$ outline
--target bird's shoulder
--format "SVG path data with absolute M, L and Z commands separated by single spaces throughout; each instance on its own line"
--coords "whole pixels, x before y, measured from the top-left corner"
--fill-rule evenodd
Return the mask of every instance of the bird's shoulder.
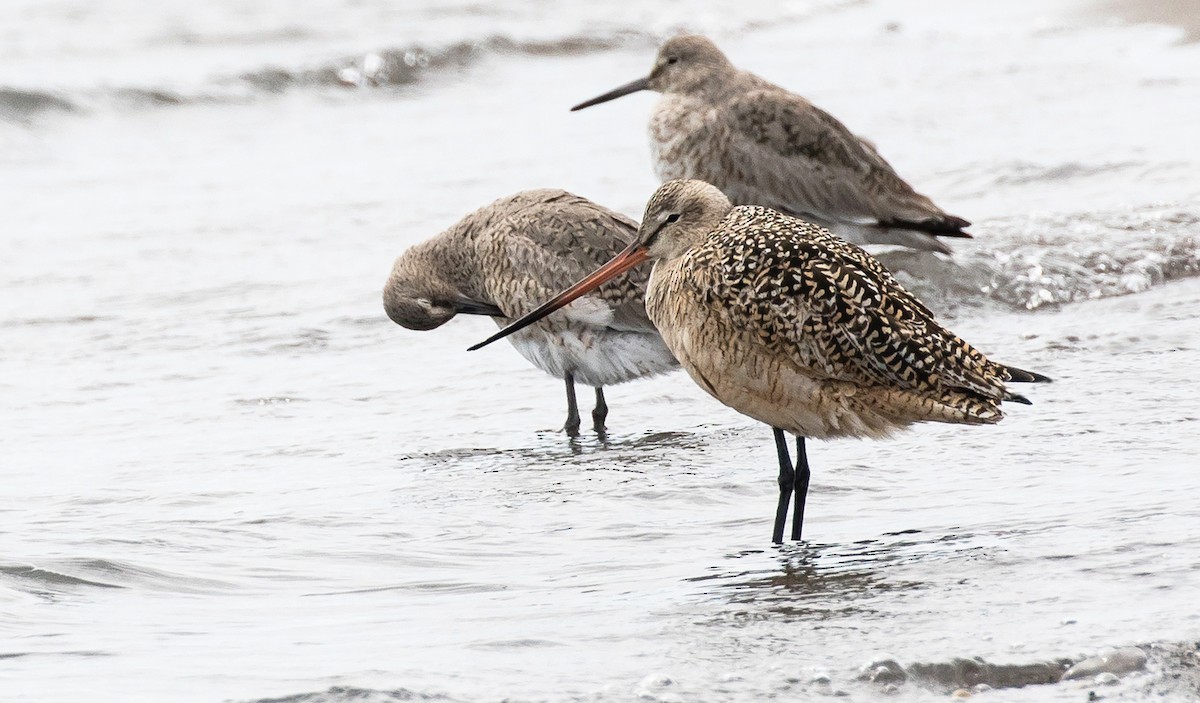
M 763 152 L 782 158 L 811 160 L 832 168 L 855 171 L 877 166 L 876 161 L 883 161 L 875 149 L 850 131 L 841 121 L 803 97 L 777 86 L 762 81 L 738 93 L 723 104 L 720 110 L 714 113 L 714 119 L 721 121 L 731 134 L 744 140 L 742 149 L 753 145 Z
M 905 309 L 896 314 L 932 317 L 932 312 L 897 281 L 881 263 L 867 252 L 811 222 L 760 206 L 741 206 L 733 209 L 725 220 L 696 250 L 695 255 L 709 259 L 714 271 L 720 272 L 718 284 L 740 287 L 742 295 L 771 296 L 818 295 L 835 290 L 842 294 L 885 296 L 896 301 Z M 835 288 L 823 291 L 820 287 L 832 284 L 817 278 L 823 275 L 837 277 Z M 818 307 L 827 303 L 813 301 Z
M 488 287 L 493 290 L 501 308 L 512 316 L 523 314 L 597 269 L 626 247 L 636 234 L 637 225 L 632 219 L 579 196 L 560 190 L 525 191 L 504 203 L 504 207 L 476 237 L 475 245 Z M 606 325 L 619 329 L 654 330 L 646 316 L 642 301 L 650 267 L 643 266 L 605 284 L 590 297 L 607 306 L 612 313 Z
M 858 137 L 837 119 L 803 97 L 761 80 L 731 91 L 725 100 L 707 113 L 704 130 L 695 138 L 711 145 L 719 145 L 718 157 L 696 158 L 694 176 L 718 185 L 737 203 L 765 205 L 794 214 L 807 214 L 833 222 L 867 223 L 884 219 L 925 218 L 933 204 L 910 188 L 873 146 Z
M 556 284 L 568 285 L 603 264 L 628 245 L 636 234 L 637 226 L 632 219 L 581 197 L 562 191 L 533 191 L 540 196 L 507 203 L 505 208 L 491 217 L 487 226 L 479 230 L 475 245 L 482 256 L 493 260 L 493 264 L 525 272 Z

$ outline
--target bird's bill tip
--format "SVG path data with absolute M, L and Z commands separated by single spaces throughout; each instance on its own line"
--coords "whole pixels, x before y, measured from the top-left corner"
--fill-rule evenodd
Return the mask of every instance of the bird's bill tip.
M 496 334 L 481 342 L 468 347 L 467 351 L 475 351 L 484 347 L 501 338 L 503 331 L 502 329 L 501 332 Z
M 519 331 L 567 305 L 578 298 L 643 262 L 648 258 L 648 250 L 635 241 L 607 263 L 569 288 L 555 296 L 537 308 L 518 319 L 487 339 L 468 348 L 468 351 L 474 351 Z
M 649 77 L 643 77 L 621 86 L 601 95 L 573 106 L 569 111 L 577 111 L 621 97 L 636 92 L 649 89 Z

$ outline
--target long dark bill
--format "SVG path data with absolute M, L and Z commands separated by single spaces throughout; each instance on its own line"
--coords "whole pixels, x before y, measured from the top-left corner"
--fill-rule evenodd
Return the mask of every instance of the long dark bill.
M 648 251 L 635 241 L 607 263 L 586 277 L 529 313 L 523 316 L 484 341 L 470 347 L 467 351 L 474 351 L 525 328 L 612 279 L 645 261 L 648 257 Z
M 456 313 L 461 314 L 478 315 L 496 317 L 503 317 L 504 313 L 500 308 L 490 303 L 480 302 L 465 297 L 461 297 L 453 302 L 454 308 Z
M 576 111 L 602 103 L 636 92 L 649 89 L 649 77 L 638 79 L 594 98 L 583 102 L 571 108 L 570 111 Z

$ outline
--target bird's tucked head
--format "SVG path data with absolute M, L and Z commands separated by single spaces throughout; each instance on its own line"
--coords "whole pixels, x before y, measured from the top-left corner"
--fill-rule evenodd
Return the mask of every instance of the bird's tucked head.
M 411 248 L 396 260 L 383 292 L 383 304 L 389 318 L 405 328 L 424 331 L 437 328 L 458 314 L 473 314 L 503 317 L 503 313 L 495 304 L 470 298 L 443 277 L 436 259 L 438 250 L 427 243 Z
M 649 258 L 670 260 L 681 255 L 712 232 L 727 215 L 733 207 L 729 199 L 717 188 L 703 181 L 684 179 L 667 181 L 654 193 L 647 205 L 636 241 L 647 251 Z
M 685 34 L 674 37 L 663 44 L 659 51 L 650 74 L 572 107 L 574 111 L 609 101 L 638 91 L 651 90 L 666 94 L 695 94 L 710 90 L 718 90 L 732 79 L 737 70 L 710 40 L 702 36 Z
M 736 70 L 716 45 L 704 36 L 684 34 L 671 38 L 661 46 L 647 81 L 649 89 L 664 93 L 675 93 L 688 94 L 700 91 L 712 84 L 720 81 Z

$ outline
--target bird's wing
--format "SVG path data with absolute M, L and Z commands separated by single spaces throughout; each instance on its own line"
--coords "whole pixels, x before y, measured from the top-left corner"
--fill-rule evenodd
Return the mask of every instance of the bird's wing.
M 728 140 L 728 164 L 711 163 L 723 173 L 699 175 L 702 179 L 721 184 L 737 200 L 757 199 L 745 204 L 760 204 L 797 215 L 811 215 L 833 222 L 911 226 L 934 233 L 954 233 L 970 223 L 947 214 L 903 180 L 870 143 L 855 136 L 840 121 L 797 95 L 775 87 L 753 90 L 713 109 L 705 123 L 713 138 Z
M 918 390 L 962 389 L 989 398 L 1003 399 L 1005 375 L 982 354 L 938 324 L 930 311 L 905 289 L 871 255 L 809 223 L 760 208 L 736 208 L 735 217 L 752 218 L 757 229 L 753 236 L 737 236 L 735 246 L 728 246 L 717 282 L 727 293 L 718 297 L 751 312 L 739 316 L 761 343 L 786 356 L 816 378 Z
M 494 289 L 492 295 L 510 319 L 523 315 L 600 267 L 627 246 L 636 233 L 638 225 L 629 218 L 565 191 L 544 191 L 545 195 L 520 207 L 492 224 L 476 245 L 497 253 L 485 259 L 496 262 L 495 268 L 485 273 L 485 284 Z M 586 324 L 628 331 L 655 331 L 646 314 L 643 299 L 650 266 L 644 265 L 604 285 L 581 302 L 567 307 L 564 314 Z

